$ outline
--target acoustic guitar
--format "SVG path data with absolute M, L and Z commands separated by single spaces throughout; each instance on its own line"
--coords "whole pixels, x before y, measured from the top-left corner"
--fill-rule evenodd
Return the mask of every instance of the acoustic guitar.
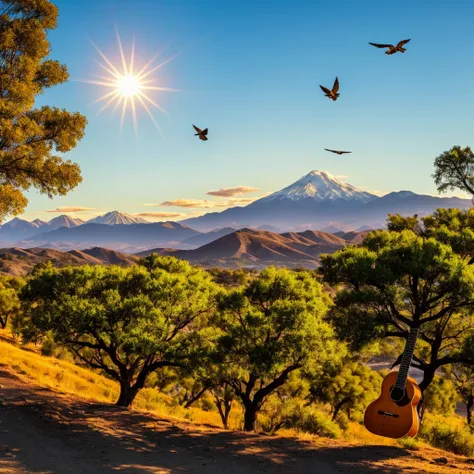
M 390 372 L 383 381 L 380 397 L 367 407 L 364 417 L 364 425 L 369 431 L 377 435 L 397 439 L 406 436 L 415 438 L 419 429 L 419 419 L 417 408 L 422 396 L 421 391 L 416 381 L 408 375 L 413 356 L 419 328 L 411 328 L 399 370 Z

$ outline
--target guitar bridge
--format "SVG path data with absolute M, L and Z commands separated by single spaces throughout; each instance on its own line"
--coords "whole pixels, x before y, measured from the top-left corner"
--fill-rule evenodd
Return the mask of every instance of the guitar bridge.
M 400 415 L 387 412 L 380 410 L 378 412 L 379 415 L 392 417 L 395 418 L 399 418 L 399 416 Z

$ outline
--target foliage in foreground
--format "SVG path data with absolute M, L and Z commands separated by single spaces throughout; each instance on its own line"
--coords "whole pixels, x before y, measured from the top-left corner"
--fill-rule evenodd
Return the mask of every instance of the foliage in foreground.
M 450 421 L 445 417 L 427 415 L 423 422 L 420 433 L 420 438 L 426 441 L 433 446 L 458 454 L 468 456 L 474 455 L 474 436 L 468 426 Z
M 448 245 L 432 237 L 426 238 L 410 230 L 399 231 L 375 231 L 367 235 L 360 247 L 350 246 L 333 254 L 321 257 L 321 272 L 328 283 L 341 286 L 329 318 L 336 327 L 340 337 L 350 343 L 354 351 L 370 344 L 375 340 L 390 337 L 407 339 L 411 325 L 421 326 L 419 341 L 412 365 L 424 371 L 424 377 L 420 385 L 422 392 L 430 385 L 438 368 L 455 363 L 473 363 L 474 359 L 468 354 L 466 341 L 473 335 L 474 329 L 472 310 L 474 306 L 474 268 Z
M 9 214 L 16 215 L 24 210 L 28 202 L 24 192 L 33 187 L 49 197 L 66 194 L 82 181 L 78 165 L 62 159 L 58 154 L 70 151 L 83 138 L 86 119 L 82 115 L 53 107 L 44 106 L 38 109 L 34 108 L 35 98 L 46 89 L 69 80 L 66 67 L 53 59 L 49 59 L 50 47 L 46 33 L 57 25 L 57 7 L 48 0 L 1 0 L 0 5 L 0 83 L 0 222 Z
M 218 310 L 214 324 L 218 336 L 214 357 L 219 367 L 219 379 L 229 384 L 244 407 L 244 430 L 254 430 L 258 414 L 268 396 L 284 384 L 291 373 L 304 367 L 311 371 L 315 371 L 329 358 L 336 357 L 332 328 L 322 320 L 330 302 L 319 283 L 307 272 L 294 272 L 284 269 L 267 268 L 244 288 L 219 294 Z
M 117 405 L 129 406 L 137 394 L 144 386 L 150 374 L 161 367 L 186 365 L 196 355 L 194 349 L 199 347 L 200 332 L 205 326 L 205 319 L 211 310 L 214 287 L 207 273 L 184 262 L 171 258 L 156 258 L 152 256 L 146 258 L 142 264 L 126 268 L 115 266 L 87 266 L 56 269 L 51 265 L 45 265 L 35 271 L 20 295 L 24 303 L 25 321 L 22 332 L 25 340 L 35 340 L 47 331 L 52 333 L 56 341 L 69 347 L 79 360 L 91 367 L 103 370 L 109 376 L 120 383 L 121 390 Z

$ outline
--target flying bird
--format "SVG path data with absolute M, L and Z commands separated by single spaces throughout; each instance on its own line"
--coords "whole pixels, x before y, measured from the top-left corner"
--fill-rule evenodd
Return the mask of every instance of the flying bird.
M 344 151 L 328 149 L 325 148 L 325 150 L 339 155 L 350 153 L 353 153 L 350 151 Z
M 402 47 L 404 45 L 410 41 L 410 39 L 406 39 L 401 41 L 395 46 L 391 44 L 383 44 L 373 43 L 369 42 L 369 44 L 374 46 L 378 48 L 389 48 L 385 53 L 385 54 L 390 55 L 394 54 L 398 52 L 404 53 L 407 49 Z
M 320 85 L 320 87 L 325 94 L 325 96 L 326 96 L 334 101 L 336 101 L 340 94 L 338 93 L 339 87 L 339 82 L 337 77 L 336 77 L 332 90 Z
M 207 128 L 203 130 L 200 129 L 194 125 L 193 126 L 197 133 L 196 132 L 195 136 L 199 136 L 200 139 L 204 141 L 206 141 L 208 140 L 207 136 L 208 132 L 208 129 Z

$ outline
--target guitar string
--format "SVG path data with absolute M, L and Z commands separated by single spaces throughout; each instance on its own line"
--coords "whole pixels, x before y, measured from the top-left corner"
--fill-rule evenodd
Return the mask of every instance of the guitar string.
M 395 385 L 398 388 L 405 389 L 406 381 L 409 371 L 413 357 L 419 330 L 419 328 L 411 328 L 410 334 L 409 334 L 406 345 L 405 350 L 403 355 Z

